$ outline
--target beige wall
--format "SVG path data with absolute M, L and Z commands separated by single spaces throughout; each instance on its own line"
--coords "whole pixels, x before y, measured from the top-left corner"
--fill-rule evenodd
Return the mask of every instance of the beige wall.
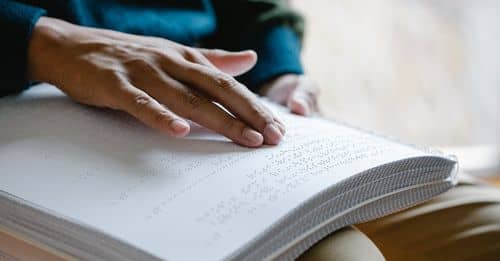
M 494 100 L 490 97 L 499 94 L 500 87 L 495 89 L 500 73 L 500 68 L 496 68 L 496 73 L 490 72 L 490 80 L 481 82 L 478 78 L 483 79 L 481 65 L 488 67 L 488 61 L 498 56 L 498 51 L 488 51 L 478 58 L 478 50 L 484 49 L 481 43 L 489 42 L 492 49 L 491 40 L 480 35 L 490 35 L 500 24 L 491 25 L 492 21 L 476 21 L 478 17 L 496 16 L 491 7 L 500 7 L 500 1 L 477 1 L 471 4 L 466 1 L 436 0 L 419 1 L 387 0 L 297 0 L 292 3 L 308 19 L 303 60 L 308 71 L 322 87 L 323 93 L 321 104 L 325 114 L 353 124 L 399 137 L 412 142 L 439 145 L 452 145 L 490 142 L 498 134 L 498 121 L 491 123 L 491 116 L 483 117 L 485 111 L 492 115 L 496 113 L 499 95 Z M 485 96 L 497 105 L 482 107 Z M 483 33 L 482 23 L 491 26 Z M 476 95 L 476 89 L 488 95 Z M 483 84 L 481 89 L 476 84 Z

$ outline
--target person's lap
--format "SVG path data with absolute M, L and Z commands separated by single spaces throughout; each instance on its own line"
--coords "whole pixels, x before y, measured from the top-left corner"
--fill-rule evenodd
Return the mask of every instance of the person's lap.
M 346 227 L 331 234 L 317 243 L 298 258 L 299 261 L 320 260 L 339 260 L 344 261 L 367 260 L 384 260 L 383 256 L 380 252 L 375 244 L 364 234 L 355 228 L 353 227 Z
M 421 205 L 376 220 L 340 230 L 330 235 L 312 247 L 300 257 L 300 260 L 383 260 L 384 256 L 388 260 L 464 260 L 468 259 L 483 260 L 498 260 L 500 256 L 500 188 L 477 184 L 459 184 L 457 187 Z

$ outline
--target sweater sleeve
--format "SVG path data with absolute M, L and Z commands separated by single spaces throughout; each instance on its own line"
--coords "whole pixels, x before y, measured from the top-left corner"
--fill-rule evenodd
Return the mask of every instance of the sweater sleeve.
M 303 74 L 303 70 L 300 59 L 301 41 L 303 33 L 303 21 L 302 17 L 290 9 L 285 0 L 213 0 L 214 9 L 217 20 L 217 31 L 211 44 L 215 47 L 236 51 L 247 49 L 254 49 L 258 55 L 258 61 L 254 68 L 237 79 L 249 87 L 255 93 L 263 83 L 277 76 L 287 73 Z
M 0 48 L 0 56 L 4 60 L 0 65 L 0 70 L 2 73 L 0 79 L 0 97 L 21 91 L 29 86 L 29 82 L 27 78 L 28 48 L 32 30 L 39 17 L 45 14 L 45 10 L 14 1 L 4 0 L 0 0 L 0 31 L 2 35 L 2 48 Z

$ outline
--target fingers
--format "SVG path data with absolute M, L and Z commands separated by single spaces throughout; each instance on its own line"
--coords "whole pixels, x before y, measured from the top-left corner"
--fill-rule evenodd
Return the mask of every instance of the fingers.
M 246 72 L 252 68 L 256 64 L 257 60 L 257 56 L 255 52 L 250 50 L 246 51 L 236 52 L 230 52 L 222 50 L 216 49 L 198 49 L 201 54 L 205 58 L 213 65 L 218 69 L 232 76 L 237 76 L 242 74 Z
M 313 113 L 318 111 L 318 106 L 317 101 L 319 94 L 319 90 L 315 84 L 306 79 L 302 76 L 297 83 L 297 87 L 293 90 L 288 99 L 287 105 L 292 112 L 303 116 L 307 116 Z
M 161 77 L 152 77 L 148 83 L 143 82 L 139 82 L 138 85 L 153 97 L 173 110 L 180 116 L 191 120 L 203 126 L 227 137 L 235 142 L 244 146 L 253 147 L 258 147 L 262 145 L 264 140 L 263 135 L 254 130 L 241 121 L 236 119 L 221 108 L 199 93 L 193 91 L 185 85 L 165 75 Z
M 300 114 L 298 115 L 306 116 L 310 114 L 310 107 L 306 101 L 302 98 L 294 95 L 289 101 L 287 105 L 293 113 Z
M 262 94 L 268 97 L 273 101 L 286 106 L 294 113 L 305 116 L 318 112 L 318 105 L 317 101 L 319 96 L 319 89 L 315 83 L 306 76 L 294 74 L 285 74 L 275 78 L 262 86 L 261 91 Z
M 180 114 L 187 118 L 192 120 L 212 130 L 225 136 L 239 144 L 250 147 L 258 147 L 262 145 L 264 141 L 263 135 L 254 130 L 241 121 L 236 119 L 221 108 L 199 94 L 193 92 L 186 88 L 179 90 L 177 95 L 181 97 L 178 100 L 177 105 L 180 110 Z
M 188 123 L 183 119 L 157 102 L 157 101 L 141 90 L 129 84 L 123 84 L 117 98 L 118 108 L 127 112 L 147 125 L 171 136 L 180 137 L 187 135 L 189 133 L 190 127 Z
M 258 99 L 258 98 L 245 87 L 229 75 L 214 68 L 200 64 L 188 62 L 185 61 L 167 65 L 165 69 L 169 75 L 174 75 L 180 81 L 184 82 L 206 94 L 222 105 L 238 118 L 242 120 L 251 127 L 264 135 L 264 140 L 266 144 L 278 144 L 281 140 L 284 134 L 285 127 Z

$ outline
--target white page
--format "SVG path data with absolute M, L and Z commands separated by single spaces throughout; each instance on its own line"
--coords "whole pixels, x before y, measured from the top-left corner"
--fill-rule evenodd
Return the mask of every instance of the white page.
M 66 216 L 76 219 L 162 258 L 177 260 L 194 259 L 210 260 L 225 257 L 254 238 L 298 204 L 334 183 L 359 172 L 387 162 L 424 154 L 412 148 L 395 144 L 318 119 L 312 119 L 282 114 L 282 118 L 287 126 L 287 135 L 278 146 L 250 149 L 233 144 L 224 138 L 197 127 L 187 139 L 174 139 L 166 137 L 121 113 L 101 110 L 75 104 L 49 84 L 32 88 L 19 97 L 0 99 L 0 167 L 0 189 Z

